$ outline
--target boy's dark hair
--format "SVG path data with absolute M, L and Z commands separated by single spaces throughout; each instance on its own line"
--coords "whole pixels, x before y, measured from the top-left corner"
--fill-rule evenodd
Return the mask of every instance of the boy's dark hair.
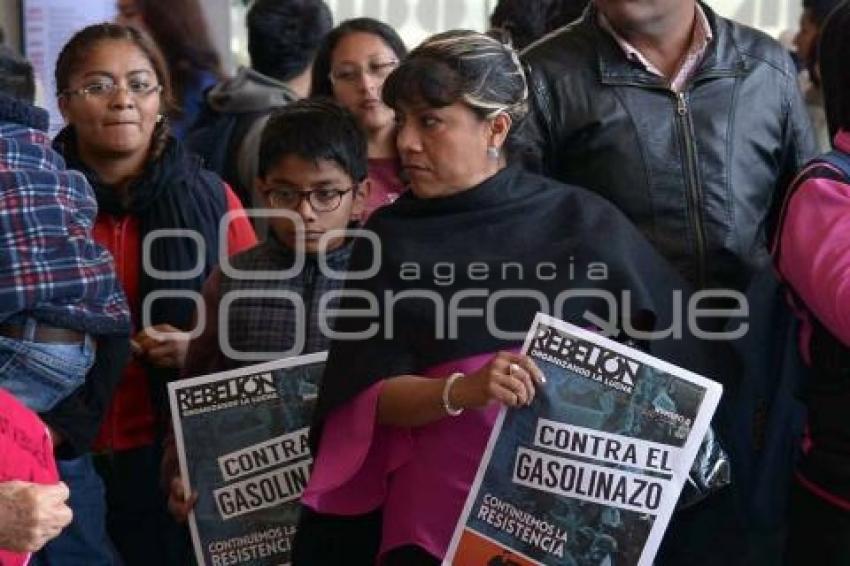
M 820 75 L 828 124 L 831 138 L 840 130 L 850 130 L 850 72 L 847 67 L 847 62 L 850 58 L 850 35 L 847 31 L 850 27 L 850 2 L 844 1 L 832 11 L 822 30 L 819 48 L 819 57 Z
M 347 20 L 341 23 L 328 34 L 317 51 L 312 70 L 311 91 L 311 96 L 333 97 L 333 87 L 330 78 L 333 51 L 342 39 L 354 33 L 364 33 L 374 35 L 383 41 L 394 53 L 399 61 L 407 56 L 407 49 L 402 39 L 392 27 L 378 20 L 364 17 Z
M 22 100 L 30 104 L 34 103 L 35 93 L 35 85 L 33 67 L 29 62 L 4 45 L 0 45 L 0 93 Z
M 265 75 L 281 81 L 287 81 L 303 73 L 312 61 L 320 44 L 333 26 L 332 13 L 323 0 L 256 0 L 248 12 L 246 18 L 248 41 L 248 49 L 252 68 Z
M 294 102 L 275 111 L 271 116 L 262 133 L 259 155 L 258 176 L 264 178 L 271 167 L 288 155 L 294 155 L 306 160 L 316 161 L 321 159 L 333 161 L 356 182 L 362 182 L 367 176 L 367 143 L 364 134 L 351 113 L 328 99 L 306 99 Z

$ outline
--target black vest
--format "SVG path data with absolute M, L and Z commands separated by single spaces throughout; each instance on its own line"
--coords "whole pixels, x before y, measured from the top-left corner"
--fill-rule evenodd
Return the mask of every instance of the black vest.
M 230 259 L 232 267 L 244 273 L 241 277 L 229 270 L 223 270 L 220 287 L 220 343 L 229 368 L 296 355 L 326 350 L 330 343 L 320 325 L 320 303 L 325 293 L 341 289 L 344 282 L 342 275 L 332 278 L 322 271 L 317 256 L 305 254 L 303 269 L 291 274 L 283 273 L 293 266 L 296 258 L 294 252 L 281 244 L 271 235 L 263 243 Z M 325 255 L 328 267 L 338 272 L 344 272 L 347 266 L 351 245 L 347 244 Z M 325 309 L 336 309 L 339 304 L 339 296 L 329 300 Z M 256 273 L 262 271 L 268 272 L 268 278 Z

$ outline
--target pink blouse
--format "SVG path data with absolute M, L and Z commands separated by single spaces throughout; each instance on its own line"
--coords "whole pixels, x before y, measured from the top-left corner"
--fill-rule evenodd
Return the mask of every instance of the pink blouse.
M 341 515 L 364 514 L 381 507 L 383 511 L 383 527 L 379 558 L 393 548 L 414 544 L 441 558 L 445 554 L 499 411 L 499 405 L 495 403 L 482 410 L 467 410 L 457 417 L 448 417 L 421 427 L 403 428 L 376 424 L 377 404 L 383 382 L 378 382 L 348 403 L 330 414 L 325 424 L 312 475 L 301 502 L 318 512 Z M 422 374 L 428 377 L 443 378 L 455 372 L 471 373 L 483 366 L 494 354 L 488 353 L 431 367 Z

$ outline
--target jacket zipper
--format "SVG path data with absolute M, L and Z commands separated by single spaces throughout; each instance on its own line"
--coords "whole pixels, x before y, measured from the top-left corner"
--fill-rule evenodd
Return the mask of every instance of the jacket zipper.
M 631 80 L 609 81 L 605 84 L 637 87 L 670 93 L 675 96 L 677 118 L 682 131 L 682 139 L 685 147 L 687 179 L 686 178 L 689 213 L 688 217 L 695 233 L 697 260 L 697 282 L 701 289 L 706 285 L 706 242 L 703 212 L 699 205 L 702 201 L 702 190 L 697 172 L 697 163 L 694 139 L 691 133 L 691 117 L 684 91 L 678 93 L 674 92 L 667 86 Z M 688 88 L 701 82 L 717 78 L 724 78 L 737 76 L 738 72 L 720 71 L 707 71 L 692 77 L 688 84 Z
M 699 288 L 704 288 L 706 283 L 706 242 L 703 212 L 701 206 L 703 197 L 698 175 L 696 153 L 694 139 L 691 133 L 692 129 L 691 118 L 684 92 L 675 93 L 677 101 L 677 114 L 685 150 L 686 181 L 690 223 L 693 227 L 696 242 L 697 264 L 697 279 Z

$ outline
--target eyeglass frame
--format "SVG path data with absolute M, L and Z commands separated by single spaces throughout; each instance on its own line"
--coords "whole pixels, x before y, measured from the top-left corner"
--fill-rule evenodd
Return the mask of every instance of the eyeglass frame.
M 345 195 L 358 189 L 360 183 L 356 183 L 344 189 L 319 188 L 315 189 L 303 190 L 293 187 L 283 187 L 273 188 L 263 191 L 271 207 L 278 209 L 291 210 L 297 210 L 305 198 L 313 211 L 317 213 L 326 213 L 335 211 L 339 208 Z M 320 191 L 332 191 L 336 194 L 337 202 L 332 208 L 323 208 L 317 207 L 313 201 L 313 194 Z M 273 203 L 273 194 L 280 192 L 283 190 L 292 190 L 297 196 L 297 200 L 293 205 L 287 206 L 279 206 Z
M 358 65 L 356 67 L 352 64 L 352 71 L 357 74 L 350 79 L 346 78 L 340 78 L 335 76 L 338 72 L 333 69 L 329 72 L 328 77 L 329 81 L 334 85 L 338 83 L 349 84 L 355 84 L 365 73 L 373 78 L 384 79 L 390 75 L 401 62 L 397 59 L 392 60 L 379 62 L 373 61 L 368 62 L 366 67 Z M 384 68 L 389 68 L 389 71 L 384 74 L 380 70 Z
M 110 99 L 116 95 L 119 90 L 126 90 L 129 94 L 135 98 L 141 98 L 151 96 L 154 92 L 161 93 L 164 86 L 160 83 L 150 86 L 147 90 L 135 92 L 126 85 L 121 86 L 118 82 L 112 81 L 113 88 L 102 94 L 95 94 L 88 91 L 93 87 L 96 86 L 96 82 L 87 86 L 76 89 L 67 89 L 59 93 L 63 96 L 76 95 L 85 98 L 94 97 L 92 98 Z

